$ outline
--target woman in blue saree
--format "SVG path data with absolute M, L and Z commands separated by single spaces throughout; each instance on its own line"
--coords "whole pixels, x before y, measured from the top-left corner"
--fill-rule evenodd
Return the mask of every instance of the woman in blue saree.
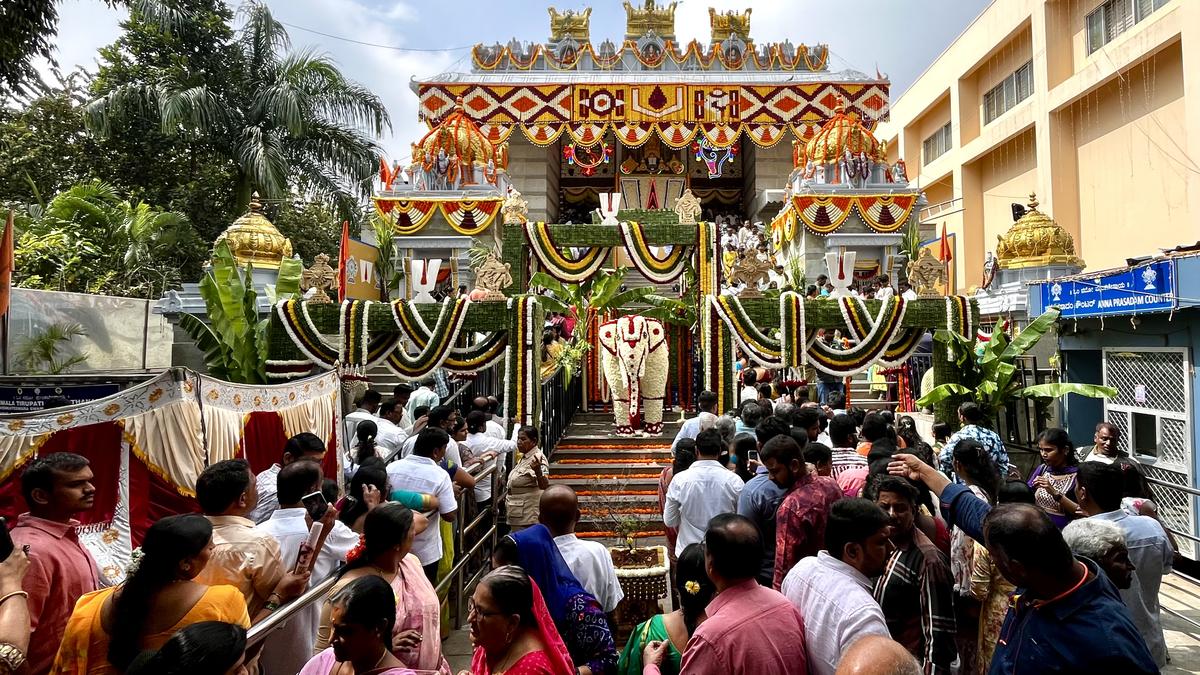
M 594 596 L 587 592 L 571 571 L 558 549 L 551 534 L 544 525 L 537 524 L 518 532 L 508 535 L 499 543 L 493 556 L 493 564 L 498 567 L 507 564 L 517 565 L 524 569 L 543 594 L 546 605 L 568 649 L 572 661 L 582 675 L 610 675 L 615 673 L 618 658 L 613 634 L 602 608 Z

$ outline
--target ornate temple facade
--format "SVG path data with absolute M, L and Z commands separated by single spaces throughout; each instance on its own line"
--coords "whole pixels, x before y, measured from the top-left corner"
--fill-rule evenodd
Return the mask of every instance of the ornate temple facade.
M 550 33 L 546 41 L 479 44 L 472 51 L 473 68 L 466 72 L 448 72 L 412 83 L 421 117 L 433 131 L 414 146 L 411 165 L 387 168 L 390 178 L 375 195 L 379 209 L 396 217 L 400 251 L 421 249 L 447 257 L 464 250 L 483 222 L 497 216 L 510 184 L 519 191 L 532 222 L 591 223 L 598 209 L 670 213 L 687 188 L 700 200 L 701 219 L 727 226 L 771 222 L 785 205 L 790 177 L 794 174 L 793 143 L 806 146 L 839 114 L 868 133 L 888 114 L 889 82 L 854 70 L 830 71 L 828 47 L 754 41 L 750 12 L 710 12 L 711 40 L 681 44 L 675 33 L 675 4 L 649 2 L 626 4 L 626 33 L 620 40 L 592 40 L 590 12 L 549 10 Z M 870 176 L 883 182 L 889 170 L 882 167 Z

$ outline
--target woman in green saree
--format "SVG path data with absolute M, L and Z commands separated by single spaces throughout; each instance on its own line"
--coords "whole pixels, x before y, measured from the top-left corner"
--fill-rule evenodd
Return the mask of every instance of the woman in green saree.
M 681 608 L 669 614 L 660 614 L 638 625 L 630 636 L 618 663 L 618 675 L 641 675 L 643 667 L 643 651 L 651 641 L 665 641 L 668 645 L 667 653 L 661 665 L 661 675 L 678 675 L 680 667 L 682 654 L 689 639 L 699 624 L 706 618 L 705 610 L 716 590 L 706 573 L 704 552 L 700 543 L 688 545 L 678 558 L 676 573 L 676 584 L 681 603 Z

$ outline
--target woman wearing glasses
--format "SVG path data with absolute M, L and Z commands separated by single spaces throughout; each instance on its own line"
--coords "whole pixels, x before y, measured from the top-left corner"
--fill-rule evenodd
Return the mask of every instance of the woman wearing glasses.
M 469 675 L 575 675 L 576 671 L 539 590 L 521 568 L 509 565 L 500 567 L 487 575 L 478 585 L 469 602 L 470 637 L 475 647 Z

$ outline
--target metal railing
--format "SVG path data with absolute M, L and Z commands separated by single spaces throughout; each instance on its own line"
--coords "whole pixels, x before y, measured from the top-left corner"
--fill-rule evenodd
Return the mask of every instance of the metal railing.
M 927 220 L 951 213 L 963 210 L 962 202 L 962 198 L 957 198 L 927 206 L 919 212 L 919 221 L 923 223 Z
M 467 518 L 472 518 L 465 526 L 453 528 L 454 554 L 454 564 L 448 574 L 435 587 L 440 599 L 444 594 L 443 605 L 451 608 L 450 617 L 454 630 L 460 629 L 466 617 L 466 601 L 484 575 L 491 569 L 490 559 L 498 538 L 498 506 L 503 498 L 498 465 L 502 458 L 512 455 L 503 455 L 482 469 L 477 475 L 472 474 L 477 480 L 486 479 L 492 481 L 492 497 L 489 504 L 472 517 L 468 515 L 461 518 L 459 522 L 465 522 Z M 484 531 L 476 537 L 471 536 L 486 527 Z M 478 566 L 471 564 L 479 556 Z M 470 550 L 464 551 L 465 545 L 470 545 Z M 469 502 L 475 504 L 473 498 Z
M 466 615 L 464 610 L 466 599 L 491 565 L 481 564 L 468 581 L 463 578 L 469 562 L 478 554 L 486 551 L 489 560 L 498 538 L 497 521 L 497 506 L 502 498 L 500 476 L 497 465 L 507 454 L 485 466 L 476 466 L 469 470 L 477 480 L 492 480 L 492 499 L 489 505 L 475 514 L 466 526 L 454 528 L 455 563 L 450 572 L 436 587 L 439 597 L 448 589 L 454 589 L 443 602 L 448 602 L 454 609 L 452 616 L 455 630 L 460 628 Z M 252 626 L 247 634 L 247 646 L 252 647 L 263 641 L 273 632 L 281 628 L 298 613 L 314 603 L 323 601 L 337 581 L 339 569 L 326 578 L 316 583 L 297 598 L 281 606 L 262 621 Z M 472 545 L 470 552 L 463 553 L 463 543 L 467 536 L 483 527 L 488 527 Z M 465 492 L 462 501 L 474 505 L 473 493 L 469 498 Z M 388 459 L 389 463 L 398 453 L 398 449 Z
M 571 377 L 568 383 L 565 369 L 559 368 L 550 377 L 543 381 L 541 396 L 542 411 L 541 444 L 543 451 L 548 456 L 552 453 L 557 443 L 562 437 L 567 427 L 580 407 L 582 400 L 582 380 L 579 376 Z

